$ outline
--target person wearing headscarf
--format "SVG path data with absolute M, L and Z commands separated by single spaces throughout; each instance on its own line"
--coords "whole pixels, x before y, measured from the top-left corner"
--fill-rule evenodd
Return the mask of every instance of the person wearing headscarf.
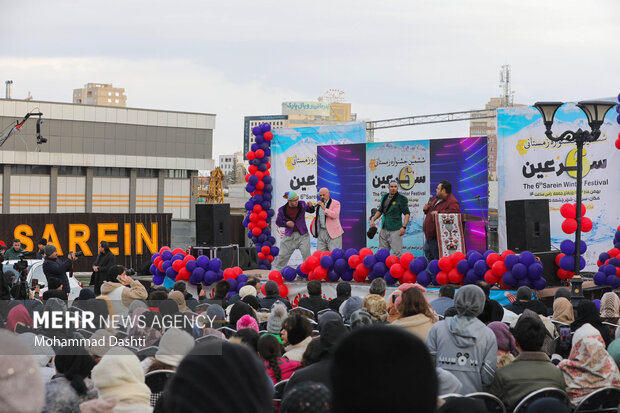
M 576 332 L 581 327 L 586 324 L 589 324 L 600 332 L 606 347 L 612 341 L 609 329 L 604 325 L 602 323 L 599 312 L 596 306 L 592 301 L 582 299 L 577 308 L 577 317 L 571 325 L 571 331 Z
M 354 329 L 374 324 L 372 317 L 367 311 L 361 309 L 356 311 L 351 315 L 350 324 L 352 329 Z
M 362 309 L 366 311 L 370 314 L 372 318 L 374 323 L 386 323 L 388 316 L 387 306 L 385 300 L 382 296 L 375 294 L 370 294 L 364 297 Z
M 127 335 L 128 339 L 144 339 L 144 341 L 138 341 L 144 343 L 143 348 L 155 345 L 157 344 L 162 336 L 161 331 L 157 328 L 153 327 L 153 322 L 158 313 L 146 310 L 148 309 L 141 307 L 135 310 L 133 315 L 137 320 L 140 319 L 142 323 L 136 321 L 129 329 Z
M 437 404 L 438 384 L 434 363 L 423 341 L 417 337 L 403 330 L 381 325 L 374 325 L 369 327 L 354 330 L 348 337 L 344 338 L 334 353 L 330 379 L 332 386 L 332 413 L 365 412 L 399 412 L 410 411 L 434 413 Z M 394 395 L 394 383 L 406 383 L 408 395 Z M 373 383 L 361 398 L 359 383 Z M 399 349 L 397 358 L 389 349 Z M 415 375 L 410 369 L 404 366 L 415 366 Z M 379 377 L 389 377 L 389 380 L 378 380 Z
M 185 298 L 183 293 L 179 291 L 173 291 L 169 293 L 169 298 L 176 302 L 178 306 L 179 310 L 179 312 L 183 313 L 189 311 L 190 311 L 186 304 Z
M 395 320 L 392 325 L 403 328 L 416 335 L 421 339 L 425 340 L 433 324 L 437 321 L 437 317 L 420 290 L 416 288 L 409 288 L 401 294 L 401 301 L 398 306 L 400 314 L 399 319 Z
M 91 290 L 88 288 L 82 288 L 77 298 L 75 298 L 71 305 L 72 307 L 81 308 L 83 303 L 88 300 L 96 298 L 96 294 Z
M 44 405 L 44 384 L 41 378 L 36 360 L 25 347 L 22 341 L 18 339 L 16 335 L 4 329 L 0 329 L 1 354 L 0 359 L 0 412 L 40 413 Z
M 569 288 L 565 287 L 560 287 L 558 288 L 557 288 L 554 294 L 554 300 L 560 297 L 567 298 L 570 302 L 571 298 L 571 292 Z
M 340 313 L 343 318 L 345 323 L 349 323 L 352 313 L 362 308 L 363 304 L 363 299 L 358 296 L 353 296 L 348 299 L 344 301 L 340 308 Z
M 493 380 L 497 366 L 497 343 L 494 333 L 477 318 L 484 308 L 485 302 L 485 295 L 481 288 L 475 285 L 467 285 L 458 289 L 454 302 L 457 315 L 435 323 L 430 330 L 426 339 L 426 343 L 437 367 L 447 370 L 456 376 L 463 384 L 462 393 L 467 394 L 473 392 L 486 391 Z
M 574 322 L 574 312 L 572 303 L 564 297 L 559 297 L 554 300 L 553 305 L 553 312 L 552 319 L 555 321 L 570 325 L 570 324 Z
M 80 399 L 76 391 L 68 384 L 60 381 L 55 380 L 45 384 L 45 403 L 42 413 L 80 413 Z
M 68 384 L 75 390 L 79 397 L 81 402 L 98 397 L 90 376 L 91 372 L 96 363 L 83 346 L 69 346 L 67 347 L 62 347 L 57 353 L 54 361 L 57 373 L 52 379 L 52 381 L 58 381 Z
M 509 328 L 505 323 L 496 321 L 488 324 L 488 328 L 492 330 L 496 338 L 498 349 L 498 360 L 497 367 L 500 368 L 505 366 L 511 363 L 519 353 L 517 349 L 515 339 L 511 333 Z
M 585 396 L 598 389 L 611 386 L 620 387 L 620 372 L 616 363 L 606 350 L 604 341 L 599 331 L 587 322 L 575 331 L 573 338 L 573 343 L 569 358 L 561 361 L 558 366 L 563 373 L 567 388 L 567 393 L 574 404 L 579 403 Z
M 15 332 L 22 332 L 20 331 L 16 331 L 20 325 L 22 329 L 26 328 L 27 329 L 33 327 L 33 321 L 30 315 L 27 310 L 23 304 L 19 304 L 10 310 L 7 316 L 6 324 L 5 328 L 10 331 Z
M 620 368 L 620 339 L 616 339 L 607 347 L 607 351 L 614 360 L 619 367 Z
M 183 357 L 191 351 L 195 343 L 193 337 L 185 331 L 175 328 L 169 328 L 163 335 L 159 343 L 158 349 L 154 357 L 148 357 L 141 362 L 143 369 L 147 363 L 145 361 L 150 359 L 151 363 L 146 369 L 146 373 L 158 370 L 175 370 L 180 363 Z
M 306 382 L 300 384 L 290 391 L 282 400 L 280 407 L 280 413 L 331 413 L 331 393 L 326 386 L 320 383 L 310 382 Z
M 283 380 L 289 379 L 296 370 L 301 367 L 301 363 L 298 361 L 292 361 L 285 357 L 281 356 L 282 352 L 282 347 L 276 337 L 267 334 L 259 338 L 257 349 L 259 355 L 264 362 L 266 371 L 274 385 Z
M 198 344 L 182 361 L 175 374 L 170 380 L 156 407 L 154 412 L 169 413 L 197 413 L 201 412 L 218 413 L 273 413 L 272 399 L 273 393 L 273 386 L 256 354 L 244 345 L 225 342 L 208 342 Z
M 332 356 L 337 346 L 346 335 L 347 337 L 348 331 L 339 315 L 334 312 L 327 312 L 322 314 L 319 320 L 319 327 L 320 331 L 319 346 L 315 355 L 319 361 L 298 370 L 291 376 L 284 390 L 285 395 L 298 384 L 303 382 L 312 381 L 322 383 L 327 386 L 328 389 L 332 390 L 332 384 L 329 373 L 332 363 Z
M 43 381 L 44 384 L 50 381 L 51 379 L 56 373 L 55 369 L 51 366 L 55 354 L 52 348 L 44 343 L 37 343 L 37 335 L 31 332 L 27 332 L 17 335 L 18 339 L 22 342 L 38 363 Z
M 249 305 L 241 301 L 239 301 L 229 307 L 231 307 L 229 318 L 229 323 L 234 327 L 236 326 L 239 319 L 244 315 L 249 315 L 256 318 L 256 313 Z M 212 304 L 209 308 L 211 308 Z
M 122 347 L 113 347 L 92 370 L 92 378 L 99 393 L 99 399 L 114 399 L 118 401 L 114 409 L 115 413 L 149 413 L 153 411 L 150 405 L 150 398 L 151 392 L 144 382 L 144 375 L 138 359 L 131 351 Z
M 522 286 L 517 290 L 516 299 L 514 303 L 506 306 L 505 308 L 513 312 L 518 315 L 522 313 L 526 308 L 536 313 L 544 316 L 548 316 L 548 311 L 545 305 L 540 301 L 536 299 L 532 299 L 532 289 L 526 286 Z
M 312 326 L 308 320 L 308 319 L 298 314 L 293 314 L 286 318 L 282 324 L 281 338 L 285 347 L 284 357 L 286 357 L 290 360 L 301 362 L 303 354 L 312 339 Z
M 602 321 L 608 322 L 616 325 L 620 317 L 620 299 L 615 292 L 607 292 L 603 294 L 601 299 L 600 314 Z

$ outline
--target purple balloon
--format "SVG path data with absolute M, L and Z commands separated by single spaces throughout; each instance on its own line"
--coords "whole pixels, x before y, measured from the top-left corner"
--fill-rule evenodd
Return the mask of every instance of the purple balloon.
M 469 264 L 467 260 L 463 259 L 457 263 L 457 271 L 462 274 L 466 274 L 469 270 L 470 268 Z
M 517 283 L 517 279 L 514 276 L 510 270 L 507 270 L 503 275 L 502 279 L 503 283 L 510 287 L 514 287 Z
M 519 262 L 519 257 L 513 254 L 509 254 L 511 255 L 507 255 L 504 259 L 504 263 L 507 269 L 511 270 L 513 266 Z
M 257 176 L 255 175 L 250 175 L 249 180 L 248 178 L 248 183 L 254 186 L 258 183 L 259 180 Z
M 533 280 L 536 280 L 542 277 L 543 273 L 543 267 L 542 263 L 538 262 L 535 262 L 528 267 L 528 277 Z
M 220 270 L 222 266 L 222 262 L 219 258 L 215 258 L 209 261 L 209 268 L 210 270 L 215 272 Z
M 328 280 L 331 282 L 337 282 L 340 277 L 334 270 L 330 270 L 327 274 Z
M 388 273 L 386 273 L 383 278 L 385 278 L 384 279 L 388 285 L 393 285 L 399 280 L 393 277 Z
M 486 272 L 489 268 L 483 258 L 475 263 L 473 267 L 475 274 L 479 277 L 483 277 Z
M 197 265 L 206 270 L 210 269 L 209 268 L 210 261 L 208 257 L 204 255 L 200 255 L 196 260 Z
M 569 240 L 563 240 L 560 245 L 560 251 L 566 255 L 574 255 L 575 253 L 575 244 L 573 241 Z
M 608 276 L 613 275 L 615 276 L 617 272 L 616 269 L 616 267 L 612 265 L 604 265 L 599 269 L 603 272 Z
M 186 270 L 190 272 L 193 272 L 197 266 L 197 264 L 195 260 L 189 260 L 185 265 Z
M 410 262 L 409 269 L 413 274 L 418 274 L 426 269 L 428 265 L 428 260 L 424 257 L 418 257 L 416 258 Z
M 161 256 L 163 261 L 168 261 L 172 259 L 173 255 L 171 251 L 170 250 L 166 250 L 162 252 L 160 256 Z
M 238 282 L 237 281 L 235 278 L 230 278 L 226 280 L 229 284 L 230 286 L 230 290 L 232 291 L 236 291 L 237 289 Z
M 291 267 L 287 266 L 283 268 L 281 272 L 283 277 L 286 281 L 293 281 L 297 278 L 297 273 L 295 269 Z
M 150 273 L 154 275 L 158 273 L 157 272 L 158 269 L 155 265 L 151 265 L 149 268 Z
M 608 275 L 606 280 L 606 284 L 612 286 L 614 286 L 613 285 L 615 281 L 618 277 L 615 275 Z
M 431 261 L 430 262 L 428 266 L 428 271 L 435 275 L 439 273 L 441 271 L 438 264 L 438 260 L 436 259 L 435 259 Z
M 333 267 L 336 272 L 340 274 L 342 274 L 349 269 L 349 268 L 348 264 L 346 260 L 342 258 L 338 258 L 334 263 Z
M 581 240 L 580 243 L 580 254 L 584 254 L 587 250 L 587 245 L 585 241 Z
M 163 261 L 162 264 L 162 270 L 165 272 L 170 268 L 172 267 L 172 261 Z
M 390 255 L 388 250 L 384 248 L 382 248 L 378 250 L 375 255 L 376 260 L 381 262 L 385 262 L 386 258 Z
M 368 269 L 373 269 L 374 266 L 377 262 L 377 260 L 374 255 L 367 255 L 363 260 L 363 265 Z
M 417 283 L 425 287 L 429 285 L 431 282 L 431 278 L 430 274 L 426 271 L 423 271 L 417 274 Z
M 465 285 L 469 284 L 473 284 L 480 280 L 478 278 L 473 269 L 470 269 L 465 275 L 465 277 L 463 279 L 463 284 Z
M 614 280 L 613 280 L 611 285 L 613 289 L 620 288 L 620 277 L 618 277 L 616 276 Z
M 163 284 L 164 278 L 158 275 L 153 275 L 152 280 L 153 284 L 158 285 L 159 285 Z
M 387 266 L 382 262 L 378 262 L 372 267 L 372 271 L 377 275 L 381 277 L 383 277 L 388 270 Z
M 334 261 L 335 261 L 343 257 L 344 257 L 344 250 L 340 249 L 341 248 L 336 248 L 331 252 L 331 256 Z
M 238 283 L 245 283 L 249 280 L 248 279 L 247 275 L 243 274 L 239 274 L 236 278 Z
M 218 277 L 216 272 L 209 270 L 204 272 L 204 282 L 207 286 L 212 284 L 216 282 Z
M 596 285 L 604 285 L 606 282 L 607 277 L 605 273 L 599 271 L 599 272 L 596 273 L 593 278 Z
M 547 283 L 546 279 L 542 277 L 540 277 L 532 282 L 533 288 L 535 290 L 542 290 L 546 287 Z
M 620 259 L 619 259 L 616 257 L 609 259 L 609 263 L 608 264 L 616 267 L 620 267 Z
M 174 280 L 176 278 L 177 274 L 177 272 L 171 267 L 169 267 L 165 272 L 167 277 L 168 277 Z
M 513 267 L 511 271 L 512 274 L 519 282 L 527 278 L 528 267 L 521 263 L 516 263 Z
M 520 263 L 526 265 L 524 266 L 528 266 L 530 265 L 536 261 L 536 257 L 535 256 L 532 252 L 528 251 L 523 251 L 519 256 L 519 261 Z
M 341 276 L 342 281 L 350 282 L 353 278 L 353 274 L 354 270 L 352 269 L 348 269 L 350 270 L 345 271 Z
M 357 255 L 358 253 L 358 251 L 352 248 L 348 248 L 350 249 L 347 249 L 344 256 L 347 261 L 353 255 Z
M 575 257 L 571 255 L 566 255 L 560 259 L 559 263 L 560 268 L 565 270 L 568 271 L 574 271 L 575 265 L 574 266 L 574 261 Z
M 332 269 L 334 264 L 333 261 L 332 257 L 328 255 L 324 255 L 326 256 L 321 257 L 320 262 L 321 267 L 325 269 Z
M 151 262 L 154 263 L 155 259 L 159 257 L 159 253 L 156 253 L 152 255 Z
M 472 267 L 473 268 L 476 262 L 484 259 L 483 255 L 476 251 L 471 251 L 471 255 L 468 256 L 467 260 L 471 268 Z
M 189 280 L 190 284 L 195 285 L 199 284 L 203 281 L 204 277 L 205 270 L 204 269 L 200 267 L 196 267 L 193 271 L 189 278 Z

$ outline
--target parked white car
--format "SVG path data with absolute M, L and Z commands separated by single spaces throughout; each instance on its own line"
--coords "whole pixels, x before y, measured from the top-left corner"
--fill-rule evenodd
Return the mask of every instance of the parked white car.
M 43 271 L 43 260 L 29 259 L 27 268 L 28 272 L 27 281 L 28 285 L 32 285 L 32 280 L 37 279 L 40 286 L 40 297 L 48 288 L 47 278 Z M 79 296 L 80 291 L 83 287 L 81 283 L 67 272 L 67 275 L 69 280 L 71 291 L 69 295 L 69 303 Z M 2 262 L 4 275 L 7 279 L 10 276 L 17 276 L 17 271 L 13 267 L 17 260 L 11 260 Z

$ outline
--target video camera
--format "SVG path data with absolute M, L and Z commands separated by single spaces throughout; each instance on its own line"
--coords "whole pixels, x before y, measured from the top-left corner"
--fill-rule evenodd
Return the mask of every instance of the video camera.
M 74 253 L 74 254 L 76 258 L 79 257 L 83 256 L 85 254 L 81 251 L 78 251 Z M 73 254 L 73 251 L 70 251 L 69 254 Z

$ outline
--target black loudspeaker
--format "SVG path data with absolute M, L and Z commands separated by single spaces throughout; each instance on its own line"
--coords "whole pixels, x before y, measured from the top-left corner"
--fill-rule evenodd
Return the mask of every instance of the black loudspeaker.
M 197 246 L 227 246 L 231 244 L 230 233 L 230 204 L 196 204 L 196 242 Z
M 536 200 L 522 200 L 506 201 L 506 218 L 507 240 L 507 247 L 517 253 L 524 251 L 537 252 L 544 252 L 550 250 L 550 232 L 549 209 L 549 203 L 548 199 L 538 199 Z
M 543 271 L 543 276 L 547 282 L 547 287 L 553 287 L 562 285 L 562 281 L 557 276 L 557 272 L 559 268 L 556 264 L 555 260 L 560 251 L 549 251 L 545 252 L 538 252 L 534 254 L 542 262 L 544 270 Z
M 243 270 L 258 269 L 259 267 L 259 261 L 256 248 L 254 247 L 245 247 L 239 249 L 239 265 Z

